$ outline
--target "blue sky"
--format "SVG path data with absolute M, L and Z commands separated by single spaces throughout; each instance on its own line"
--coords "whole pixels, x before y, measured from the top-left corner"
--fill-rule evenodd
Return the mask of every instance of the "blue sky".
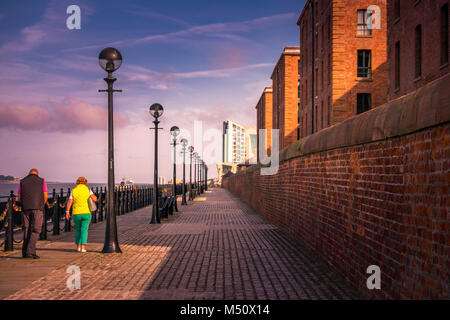
M 166 112 L 161 120 L 163 128 L 160 142 L 162 163 L 159 174 L 169 178 L 171 174 L 171 160 L 168 130 L 174 124 L 192 133 L 194 121 L 202 121 L 204 131 L 219 131 L 223 120 L 232 120 L 245 125 L 256 125 L 255 105 L 265 86 L 270 85 L 270 75 L 283 47 L 299 45 L 299 34 L 296 22 L 305 1 L 83 1 L 5 1 L 0 2 L 0 68 L 0 148 L 10 150 L 0 158 L 0 174 L 23 176 L 30 167 L 40 167 L 42 175 L 52 180 L 71 181 L 84 174 L 91 182 L 106 181 L 106 95 L 97 91 L 105 87 L 104 72 L 98 65 L 97 57 L 103 47 L 114 46 L 123 54 L 123 65 L 114 75 L 118 78 L 115 87 L 124 91 L 115 95 L 116 180 L 126 175 L 140 182 L 152 182 L 153 134 L 148 128 L 152 125 L 147 110 L 152 103 L 159 102 L 165 107 Z M 66 8 L 73 3 L 81 8 L 81 30 L 66 29 Z M 203 150 L 210 143 L 221 150 L 221 140 L 204 138 Z M 209 163 L 211 175 L 216 176 L 215 163 Z

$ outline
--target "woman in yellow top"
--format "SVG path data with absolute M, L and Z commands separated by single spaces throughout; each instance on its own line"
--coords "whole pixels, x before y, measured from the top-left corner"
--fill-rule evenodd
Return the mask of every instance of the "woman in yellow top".
M 86 252 L 87 233 L 89 225 L 91 218 L 91 214 L 88 203 L 89 196 L 92 200 L 97 201 L 97 197 L 93 193 L 86 185 L 87 183 L 87 179 L 83 177 L 79 177 L 76 182 L 77 186 L 72 190 L 67 203 L 66 214 L 67 221 L 70 219 L 70 209 L 73 204 L 72 213 L 75 226 L 75 242 L 77 246 L 77 251 L 82 252 Z

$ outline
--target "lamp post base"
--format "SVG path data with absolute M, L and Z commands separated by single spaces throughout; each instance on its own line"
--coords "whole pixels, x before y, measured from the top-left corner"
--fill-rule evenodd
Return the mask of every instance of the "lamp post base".
M 119 245 L 113 242 L 110 243 L 105 245 L 102 250 L 102 253 L 122 253 L 121 249 L 120 249 Z
M 152 207 L 152 217 L 150 223 L 151 224 L 158 224 L 162 222 L 160 222 L 159 213 L 159 207 L 157 210 L 155 202 Z

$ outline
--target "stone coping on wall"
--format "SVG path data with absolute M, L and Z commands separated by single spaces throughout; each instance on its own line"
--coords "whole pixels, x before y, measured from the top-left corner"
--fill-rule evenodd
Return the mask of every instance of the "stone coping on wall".
M 290 159 L 324 151 L 374 142 L 413 133 L 431 127 L 450 122 L 450 73 L 438 79 L 433 81 L 411 93 L 391 101 L 383 105 L 334 125 L 299 140 L 280 151 L 280 163 Z M 237 175 L 260 169 L 263 165 L 257 164 L 236 173 Z

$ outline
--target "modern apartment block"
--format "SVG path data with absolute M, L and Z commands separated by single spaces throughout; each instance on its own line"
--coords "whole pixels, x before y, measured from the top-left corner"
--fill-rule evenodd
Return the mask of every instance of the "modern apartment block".
M 308 0 L 303 9 L 297 23 L 300 29 L 300 43 L 301 47 L 299 92 L 300 96 L 299 122 L 301 138 L 387 102 L 388 87 L 387 82 L 388 77 L 387 58 L 387 25 L 386 0 Z
M 263 92 L 256 106 L 257 114 L 257 159 L 259 162 L 259 129 L 266 129 L 266 141 L 267 155 L 270 155 L 271 141 L 272 117 L 272 91 L 273 93 L 272 87 L 266 87 Z
M 241 163 L 245 162 L 245 128 L 242 126 L 234 122 L 228 120 L 223 122 L 223 163 Z
M 298 69 L 299 65 L 300 51 L 300 47 L 285 47 L 271 75 L 273 92 L 272 97 L 273 100 L 272 105 L 273 110 L 272 115 L 272 123 L 273 129 L 279 129 L 279 150 L 283 149 L 297 140 L 298 118 L 299 94 L 298 96 L 299 74 Z
M 389 76 L 389 99 L 395 99 L 419 88 L 429 82 L 449 73 L 449 0 L 413 0 L 409 1 L 387 0 L 388 14 L 388 54 Z

